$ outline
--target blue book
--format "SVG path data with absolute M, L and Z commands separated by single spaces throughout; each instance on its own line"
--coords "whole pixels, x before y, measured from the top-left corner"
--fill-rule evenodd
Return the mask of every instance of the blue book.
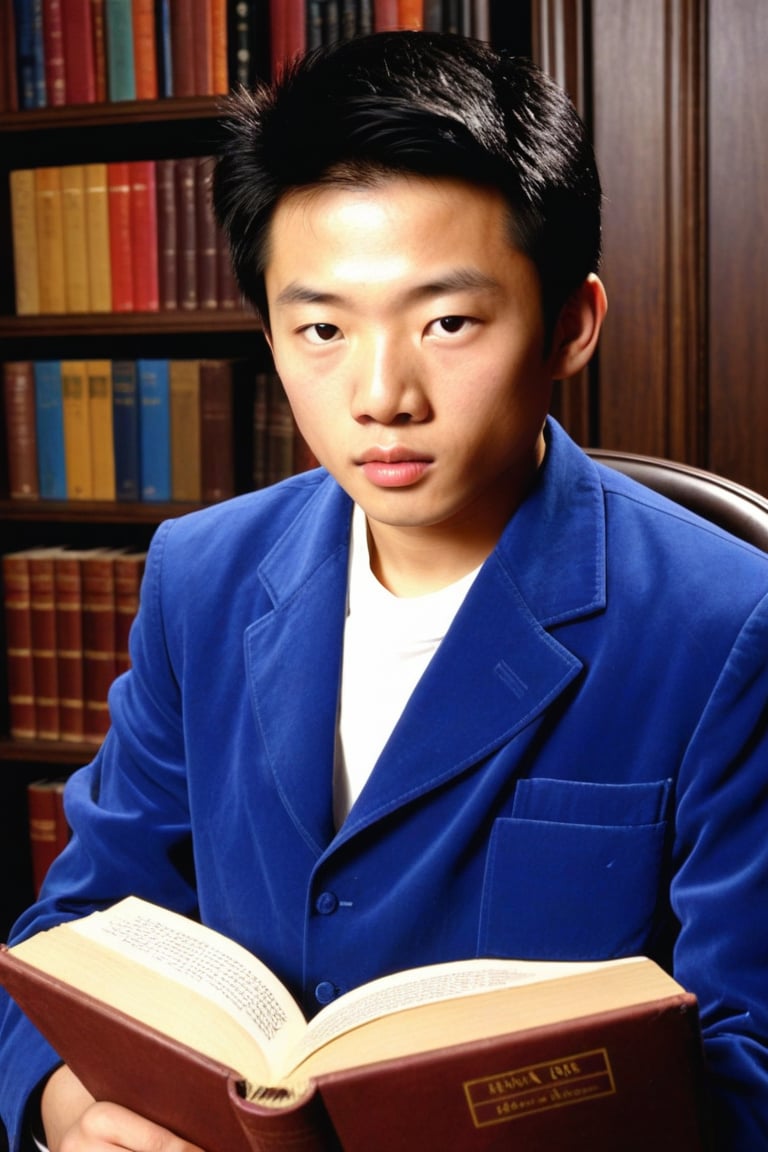
M 170 9 L 171 0 L 156 0 L 155 7 L 155 24 L 157 48 L 158 72 L 158 92 L 160 97 L 173 97 L 172 47 Z
M 67 500 L 67 490 L 62 392 L 62 380 L 61 361 L 34 361 L 36 427 L 40 497 L 44 499 Z
M 138 392 L 136 363 L 132 360 L 113 360 L 112 365 L 113 432 L 115 471 L 115 492 L 117 501 L 138 501 L 140 497 L 140 460 Z
M 131 0 L 105 0 L 105 26 L 107 69 L 107 87 L 110 101 L 132 100 L 136 98 L 135 68 L 134 61 L 134 42 Z
M 14 14 L 16 33 L 16 48 L 19 105 L 22 110 L 47 107 L 43 29 L 43 7 L 42 0 L 14 0 Z
M 172 497 L 171 466 L 169 364 L 168 359 L 141 359 L 136 362 L 138 383 L 140 454 L 140 498 L 145 501 L 170 501 Z

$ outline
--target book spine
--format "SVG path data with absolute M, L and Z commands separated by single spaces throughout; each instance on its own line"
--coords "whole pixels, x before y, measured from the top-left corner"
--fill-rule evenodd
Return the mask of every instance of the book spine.
M 36 215 L 36 179 L 34 169 L 17 169 L 9 173 L 13 262 L 16 312 L 20 315 L 34 315 L 40 313 L 39 266 Z
M 174 96 L 188 96 L 195 95 L 195 52 L 194 37 L 195 25 L 191 17 L 190 5 L 172 1 L 169 6 L 171 49 L 172 85 Z
M 46 101 L 48 106 L 63 106 L 67 101 L 64 49 L 63 42 L 63 25 L 62 0 L 43 0 L 43 49 L 46 91 Z
M 59 738 L 60 726 L 59 717 L 56 625 L 54 598 L 53 558 L 48 549 L 32 549 L 29 554 L 30 601 L 32 653 L 37 738 L 55 740 Z
M 472 35 L 478 39 L 490 42 L 491 38 L 491 27 L 490 0 L 474 0 L 473 4 L 472 29 Z
M 374 27 L 377 32 L 383 31 L 396 30 L 399 25 L 399 11 L 398 0 L 374 0 Z
M 61 361 L 34 361 L 36 426 L 36 433 L 38 457 L 38 477 L 41 499 L 67 500 L 67 488 L 64 437 Z
M 134 295 L 131 235 L 130 171 L 128 162 L 108 162 L 107 173 L 112 311 L 117 312 L 129 312 L 134 310 Z
M 12 739 L 34 739 L 37 734 L 35 707 L 34 673 L 32 659 L 32 642 L 29 568 L 27 553 L 6 553 L 2 557 L 3 594 L 5 623 L 9 718 L 9 731 Z
M 290 406 L 278 376 L 274 373 L 268 373 L 267 425 L 267 475 L 269 484 L 275 483 L 290 476 L 294 469 L 294 451 L 296 440 L 296 431 Z
M 94 103 L 97 97 L 91 0 L 62 0 L 63 28 L 63 40 L 65 63 L 67 103 L 72 105 Z
M 155 161 L 129 161 L 132 273 L 135 311 L 158 311 L 159 303 L 157 211 Z
M 139 429 L 139 414 L 136 363 L 130 360 L 115 360 L 112 364 L 113 418 L 113 443 L 115 462 L 115 488 L 117 501 L 138 501 L 140 496 Z
M 249 87 L 253 80 L 253 50 L 252 46 L 253 36 L 253 4 L 247 0 L 237 0 L 229 5 L 228 42 L 228 71 L 230 84 L 234 87 L 241 85 Z
M 66 549 L 61 549 L 54 558 L 54 595 L 56 618 L 57 656 L 57 667 L 59 694 L 60 739 L 70 742 L 78 742 L 84 740 L 83 649 L 82 611 L 82 582 L 78 554 L 68 554 Z
M 196 249 L 197 239 L 195 174 L 197 165 L 197 157 L 186 157 L 177 160 L 175 169 L 176 179 L 177 265 L 179 307 L 183 310 L 194 310 L 198 308 L 197 262 Z
M 155 7 L 158 78 L 158 92 L 161 97 L 170 97 L 174 96 L 173 87 L 173 75 L 171 21 L 170 10 L 171 0 L 156 0 Z
M 358 31 L 360 35 L 364 35 L 371 34 L 374 30 L 374 0 L 359 0 L 358 11 Z
M 106 47 L 106 27 L 105 0 L 90 0 L 91 14 L 91 36 L 90 41 L 92 46 L 95 101 L 104 103 L 108 98 L 108 85 Z
M 109 726 L 109 714 L 107 700 L 108 691 L 116 672 L 115 645 L 115 594 L 113 556 L 108 552 L 95 550 L 90 554 L 84 554 L 81 559 L 82 587 L 84 734 L 86 740 L 101 741 Z
M 202 360 L 200 364 L 201 458 L 201 496 L 204 501 L 213 502 L 225 499 L 234 495 L 233 402 L 233 376 L 231 360 Z
M 173 501 L 185 501 L 200 502 L 202 493 L 201 480 L 200 415 L 200 361 L 194 360 L 171 360 L 169 364 L 171 464 L 171 493 Z
M 36 499 L 40 496 L 37 469 L 37 447 L 35 415 L 34 369 L 31 361 L 7 361 L 3 366 L 3 384 L 9 495 L 12 499 Z
M 92 499 L 114 501 L 116 497 L 113 412 L 112 369 L 111 361 L 104 359 L 86 361 L 85 365 L 89 396 L 90 443 L 92 483 Z
M 62 210 L 64 249 L 66 309 L 68 313 L 86 313 L 90 311 L 90 302 L 84 165 L 68 165 L 61 168 Z
M 143 501 L 169 501 L 171 497 L 169 367 L 167 359 L 140 359 L 136 362 L 138 385 L 139 413 L 141 497 Z
M 158 98 L 158 82 L 157 53 L 154 0 L 132 0 L 133 42 L 134 58 L 135 90 L 136 98 L 153 100 Z
M 398 24 L 400 28 L 405 29 L 419 30 L 423 28 L 424 24 L 424 5 L 423 0 L 398 0 Z
M 141 582 L 145 564 L 146 552 L 117 555 L 114 561 L 115 583 L 115 640 L 116 674 L 120 674 L 130 669 L 129 634 L 139 606 Z
M 62 314 L 66 312 L 65 270 L 62 199 L 60 167 L 44 167 L 35 169 L 35 208 L 37 228 L 39 303 L 41 314 Z
M 211 72 L 212 94 L 225 94 L 229 89 L 228 54 L 228 0 L 211 0 Z
M 458 8 L 458 0 L 424 0 L 424 28 L 431 31 L 448 31 L 451 26 L 457 26 L 456 12 Z
M 44 56 L 42 0 L 15 0 L 15 21 L 19 91 L 19 105 L 22 110 L 46 107 L 46 90 Z
M 67 483 L 67 498 L 71 500 L 91 499 L 93 494 L 89 400 L 89 389 L 84 360 L 61 360 L 65 459 Z
M 29 782 L 26 790 L 29 839 L 31 853 L 33 882 L 35 898 L 39 896 L 45 876 L 58 853 L 57 820 L 57 804 L 52 782 L 46 779 Z
M 107 176 L 107 166 L 103 163 L 91 163 L 84 166 L 86 217 L 88 275 L 90 308 L 92 312 L 109 313 L 112 309 L 109 210 Z
M 19 111 L 18 92 L 18 74 L 16 48 L 16 32 L 14 6 L 13 0 L 0 0 L 0 108 L 4 111 Z
M 193 26 L 192 35 L 194 75 L 193 80 L 195 95 L 210 95 L 213 91 L 212 56 L 212 0 L 191 0 L 191 21 Z
M 161 311 L 176 311 L 179 305 L 178 286 L 177 216 L 176 195 L 176 161 L 172 159 L 161 159 L 156 162 L 158 281 L 159 306 Z
M 196 278 L 198 293 L 198 307 L 204 309 L 216 309 L 218 305 L 218 277 L 217 224 L 214 215 L 211 194 L 212 170 L 212 158 L 202 157 L 196 160 L 195 171 L 195 223 L 196 227 L 195 244 Z
M 132 100 L 136 98 L 136 84 L 134 64 L 134 52 L 132 10 L 132 0 L 105 0 L 105 15 L 107 86 L 110 101 Z
M 235 275 L 228 240 L 223 230 L 217 226 L 215 240 L 216 248 L 217 300 L 219 309 L 226 310 L 234 310 L 242 307 L 242 296 Z

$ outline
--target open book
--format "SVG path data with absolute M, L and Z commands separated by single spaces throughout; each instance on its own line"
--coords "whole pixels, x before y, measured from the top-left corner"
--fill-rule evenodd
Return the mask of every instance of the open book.
M 128 1032 L 135 1054 L 154 1050 L 214 1067 L 229 1078 L 229 1098 L 253 1102 L 259 1116 L 282 1111 L 295 1115 L 317 1086 L 331 1086 L 382 1068 L 401 1068 L 416 1056 L 428 1067 L 440 1052 L 487 1049 L 492 1039 L 563 1030 L 563 1021 L 626 1018 L 645 1006 L 672 1005 L 679 1017 L 687 1011 L 685 1063 L 696 1054 L 695 1000 L 654 962 L 641 957 L 593 963 L 522 962 L 515 960 L 466 960 L 414 969 L 377 979 L 338 998 L 307 1023 L 297 1003 L 272 972 L 246 950 L 213 930 L 132 896 L 106 910 L 58 926 L 0 952 L 0 980 L 95 1095 L 127 1103 L 105 1069 L 113 1032 Z M 587 1097 L 615 1094 L 614 1071 L 607 1055 L 587 1064 Z M 574 1088 L 580 1076 L 573 1049 L 563 1040 L 554 1053 L 565 1069 L 560 1077 Z M 144 1103 L 151 1097 L 149 1082 L 164 1075 L 141 1055 Z M 538 1088 L 545 1072 L 528 1072 L 519 1085 Z M 484 1115 L 479 1099 L 469 1095 L 469 1115 L 476 1120 Z M 78 1026 L 68 1034 L 55 1024 L 63 1015 Z M 83 1051 L 95 1045 L 100 1067 L 93 1083 L 93 1057 Z M 161 1109 L 154 1114 L 173 1128 L 173 1119 Z M 329 1147 L 329 1137 L 300 1147 Z M 676 1148 L 699 1148 L 698 1144 L 677 1143 Z M 510 1070 L 493 1064 L 496 1076 Z M 375 1148 L 368 1137 L 358 1147 Z

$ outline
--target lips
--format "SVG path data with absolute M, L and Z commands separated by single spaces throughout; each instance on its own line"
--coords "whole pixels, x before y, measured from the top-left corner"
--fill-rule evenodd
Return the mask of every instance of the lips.
M 359 458 L 358 462 L 366 478 L 377 487 L 386 488 L 407 487 L 419 481 L 433 464 L 431 458 L 401 446 L 387 447 L 377 446 L 366 450 Z

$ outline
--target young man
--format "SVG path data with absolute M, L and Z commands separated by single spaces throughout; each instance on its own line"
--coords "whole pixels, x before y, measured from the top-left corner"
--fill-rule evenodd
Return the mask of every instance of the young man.
M 238 98 L 214 193 L 243 289 L 256 306 L 299 425 L 323 468 L 160 528 L 153 543 L 132 643 L 133 668 L 111 691 L 112 728 L 95 762 L 72 778 L 66 798 L 74 836 L 15 938 L 134 893 L 200 918 L 257 952 L 288 983 L 308 1012 L 366 979 L 410 965 L 477 955 L 580 959 L 649 953 L 699 995 L 719 1148 L 742 1152 L 768 1146 L 768 960 L 766 815 L 768 559 L 644 489 L 592 463 L 547 416 L 552 381 L 581 370 L 594 351 L 607 305 L 597 278 L 601 189 L 583 129 L 564 95 L 531 65 L 454 38 L 395 32 L 352 42 L 299 64 L 278 86 Z M 53 1152 L 106 1147 L 179 1151 L 181 1142 L 139 1117 L 88 1097 L 11 1005 L 2 1030 L 0 1100 L 14 1145 L 35 1111 L 34 1088 L 41 1083 L 45 1137 Z

